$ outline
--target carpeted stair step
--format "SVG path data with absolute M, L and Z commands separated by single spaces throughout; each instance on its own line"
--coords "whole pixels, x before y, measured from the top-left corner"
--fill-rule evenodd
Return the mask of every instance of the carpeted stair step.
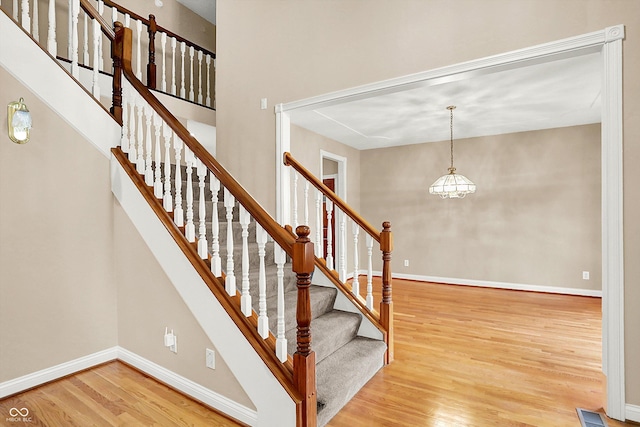
M 337 294 L 337 289 L 330 287 L 310 285 L 310 294 L 312 319 L 312 325 L 315 319 L 332 310 L 334 305 Z M 285 309 L 285 331 L 296 328 L 297 324 L 296 319 L 297 297 L 297 289 L 284 293 Z M 267 314 L 269 318 L 269 328 L 275 337 L 277 330 L 277 295 L 270 295 L 267 299 Z M 259 312 L 259 302 L 256 298 L 252 298 L 252 304 L 254 311 Z
M 317 383 L 318 419 L 317 425 L 321 427 L 327 424 L 339 411 L 373 376 L 383 365 L 383 359 L 386 348 L 386 344 L 382 341 L 361 337 L 357 337 L 327 357 L 316 365 Z
M 316 354 L 316 364 L 320 362 L 356 337 L 361 321 L 360 315 L 339 310 L 332 310 L 314 319 L 311 324 L 312 349 Z M 286 332 L 287 341 L 289 354 L 295 353 L 296 349 L 296 336 L 297 328 L 295 327 Z

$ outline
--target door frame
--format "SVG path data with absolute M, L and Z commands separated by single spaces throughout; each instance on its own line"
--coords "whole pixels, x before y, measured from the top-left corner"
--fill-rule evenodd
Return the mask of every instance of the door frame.
M 290 134 L 291 114 L 297 111 L 310 110 L 399 91 L 412 86 L 431 85 L 475 75 L 480 75 L 583 54 L 600 52 L 602 60 L 602 109 L 601 134 L 602 192 L 601 196 L 602 234 L 602 363 L 606 384 L 604 408 L 609 417 L 620 420 L 626 419 L 625 385 L 624 324 L 625 310 L 624 287 L 623 206 L 623 138 L 622 41 L 626 35 L 624 25 L 616 25 L 597 31 L 522 49 L 427 71 L 289 103 L 276 105 L 276 189 L 277 219 L 282 224 L 287 223 L 290 201 L 288 196 L 290 185 L 289 168 L 283 165 L 282 154 L 290 149 Z

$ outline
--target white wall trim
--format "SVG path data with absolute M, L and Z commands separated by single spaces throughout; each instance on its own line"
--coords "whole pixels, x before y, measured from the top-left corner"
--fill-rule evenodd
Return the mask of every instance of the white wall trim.
M 623 170 L 622 145 L 623 141 L 622 104 L 622 41 L 625 36 L 624 25 L 616 25 L 602 30 L 501 54 L 423 72 L 278 105 L 276 111 L 279 117 L 286 116 L 289 122 L 291 112 L 316 109 L 416 87 L 421 87 L 519 67 L 528 64 L 546 62 L 552 58 L 564 58 L 591 52 L 601 52 L 603 72 L 602 103 L 602 272 L 603 322 L 602 326 L 603 372 L 607 379 L 606 402 L 602 402 L 609 417 L 620 420 L 625 416 L 625 404 L 624 317 L 625 313 L 624 291 L 623 220 Z M 276 149 L 280 150 L 281 142 L 277 133 Z
M 623 158 L 622 63 L 623 59 L 622 42 L 625 33 L 623 25 L 606 28 L 603 32 L 602 59 L 603 80 L 602 85 L 602 152 L 602 258 L 603 319 L 602 328 L 602 357 L 603 371 L 607 379 L 605 408 L 608 416 L 623 421 L 625 414 L 625 362 L 624 319 L 625 315 L 624 286 L 623 179 Z
M 626 420 L 629 421 L 640 422 L 640 406 L 630 404 L 626 404 Z
M 179 391 L 229 416 L 249 425 L 253 426 L 257 425 L 258 418 L 256 411 L 248 408 L 230 399 L 177 374 L 124 348 L 118 347 L 118 359 L 129 364 L 137 369 Z
M 28 374 L 11 380 L 0 383 L 0 399 L 58 379 L 95 366 L 114 360 L 118 357 L 118 351 L 117 347 L 113 347 L 66 362 Z
M 602 297 L 602 291 L 574 288 L 559 287 L 503 282 L 444 277 L 408 274 L 396 273 L 392 273 L 392 278 L 412 280 L 417 281 L 456 285 L 471 286 L 524 291 L 559 294 L 594 297 Z M 374 276 L 381 276 L 381 271 L 373 271 Z M 361 274 L 366 274 L 366 271 L 361 270 Z

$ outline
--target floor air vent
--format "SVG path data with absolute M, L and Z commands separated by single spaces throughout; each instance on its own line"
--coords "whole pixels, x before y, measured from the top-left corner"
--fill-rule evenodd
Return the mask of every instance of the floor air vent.
M 576 408 L 582 427 L 607 427 L 607 423 L 602 415 L 596 412 L 590 411 L 584 409 Z

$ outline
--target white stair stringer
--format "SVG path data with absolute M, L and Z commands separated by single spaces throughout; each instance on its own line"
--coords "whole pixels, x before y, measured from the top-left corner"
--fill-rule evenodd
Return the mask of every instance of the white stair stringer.
M 70 77 L 68 73 L 39 46 L 14 22 L 5 13 L 0 12 L 0 65 L 38 97 L 101 152 L 105 157 L 110 158 L 110 149 L 120 143 L 121 126 L 81 87 Z M 45 133 L 46 129 L 38 128 L 38 124 L 34 122 L 33 138 L 38 133 Z M 25 95 L 27 106 L 29 101 Z
M 255 406 L 257 414 L 257 426 L 296 427 L 296 410 L 295 403 L 255 351 L 198 274 L 146 201 L 117 160 L 111 156 L 111 181 L 112 191 L 176 289 L 208 337 L 215 346 Z

